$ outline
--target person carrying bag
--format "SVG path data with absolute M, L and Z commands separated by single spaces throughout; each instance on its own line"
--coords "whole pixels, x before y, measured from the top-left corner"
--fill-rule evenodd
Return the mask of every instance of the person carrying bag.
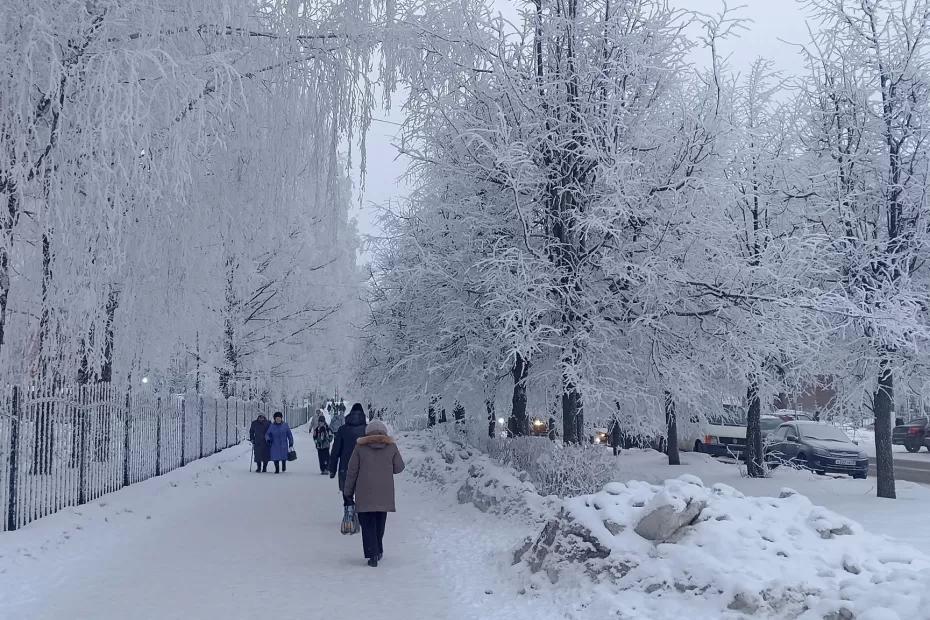
M 396 511 L 393 477 L 404 470 L 405 464 L 394 439 L 388 435 L 387 427 L 378 419 L 367 424 L 364 437 L 359 439 L 350 458 L 343 492 L 347 509 L 354 503 L 354 510 L 362 531 L 363 551 L 369 566 L 376 567 L 383 556 L 383 542 L 387 513 Z

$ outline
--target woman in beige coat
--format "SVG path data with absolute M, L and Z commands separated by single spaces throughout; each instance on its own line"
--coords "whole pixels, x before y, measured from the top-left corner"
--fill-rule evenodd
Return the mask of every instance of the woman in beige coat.
M 374 420 L 367 425 L 364 437 L 359 439 L 349 461 L 344 490 L 345 500 L 350 503 L 354 493 L 357 514 L 362 531 L 363 550 L 369 566 L 376 567 L 383 554 L 383 542 L 387 513 L 396 511 L 393 476 L 402 472 L 405 465 L 394 439 L 388 436 L 386 427 L 382 421 Z

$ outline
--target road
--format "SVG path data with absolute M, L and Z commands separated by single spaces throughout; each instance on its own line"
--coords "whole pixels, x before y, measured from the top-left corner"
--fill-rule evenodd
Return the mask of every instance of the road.
M 930 454 L 922 453 L 920 454 L 926 458 L 920 459 L 912 457 L 907 459 L 895 458 L 894 466 L 895 476 L 896 480 L 903 480 L 930 485 Z M 870 476 L 875 476 L 876 472 L 875 467 L 875 459 L 870 457 Z

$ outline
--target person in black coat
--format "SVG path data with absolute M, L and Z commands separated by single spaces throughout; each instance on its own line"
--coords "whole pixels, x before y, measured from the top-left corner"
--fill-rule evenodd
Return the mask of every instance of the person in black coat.
M 355 403 L 346 417 L 345 422 L 336 432 L 330 455 L 329 470 L 331 480 L 338 475 L 338 486 L 341 493 L 344 488 L 349 461 L 355 448 L 357 440 L 365 435 L 367 421 L 363 407 L 360 403 Z M 343 505 L 351 505 L 351 499 L 346 499 Z
M 608 433 L 610 445 L 613 449 L 613 455 L 617 456 L 620 452 L 622 441 L 622 434 L 621 425 L 619 419 L 615 417 L 612 420 Z
M 256 464 L 256 473 L 266 472 L 270 456 L 270 447 L 266 439 L 266 433 L 270 425 L 270 423 L 265 416 L 260 414 L 251 424 L 249 434 L 249 439 L 252 444 L 254 461 Z

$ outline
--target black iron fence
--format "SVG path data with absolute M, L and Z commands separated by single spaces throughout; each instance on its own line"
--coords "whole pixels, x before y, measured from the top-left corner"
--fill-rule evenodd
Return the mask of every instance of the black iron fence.
M 0 531 L 17 529 L 32 521 L 71 506 L 80 505 L 123 487 L 170 471 L 247 439 L 249 423 L 261 412 L 270 418 L 273 411 L 282 411 L 288 424 L 295 427 L 308 422 L 309 408 L 296 406 L 284 407 L 233 398 L 226 399 L 193 394 L 159 394 L 150 390 L 126 391 L 110 384 L 11 387 L 0 392 L 0 511 L 4 516 L 0 523 Z

